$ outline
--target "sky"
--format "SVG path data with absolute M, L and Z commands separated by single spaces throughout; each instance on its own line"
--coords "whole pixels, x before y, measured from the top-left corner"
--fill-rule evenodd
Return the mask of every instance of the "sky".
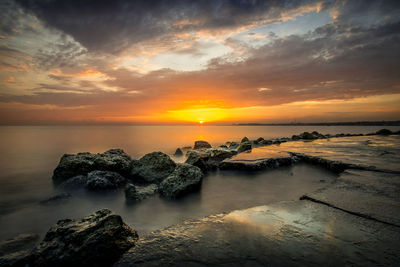
M 279 0 L 266 1 L 252 0 L 200 0 L 196 1 L 174 0 L 115 0 L 1 0 L 0 6 L 0 124 L 87 124 L 118 123 L 149 124 L 196 124 L 201 121 L 206 124 L 322 122 L 400 120 L 400 1 L 358 0 L 345 1 Z

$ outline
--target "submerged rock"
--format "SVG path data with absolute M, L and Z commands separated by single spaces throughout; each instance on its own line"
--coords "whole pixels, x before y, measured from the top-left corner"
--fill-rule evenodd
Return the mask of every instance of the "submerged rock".
M 76 190 L 84 187 L 87 181 L 87 176 L 85 175 L 79 175 L 74 177 L 73 177 L 59 184 L 58 188 L 59 188 L 66 191 Z
M 153 195 L 157 192 L 158 188 L 156 184 L 151 184 L 147 186 L 136 186 L 132 184 L 127 184 L 124 191 L 125 191 L 125 196 L 128 201 L 136 202 L 139 201 L 143 200 Z
M 197 149 L 210 148 L 212 147 L 209 143 L 205 141 L 199 140 L 200 141 L 195 141 L 194 147 L 195 151 Z
M 58 221 L 47 233 L 43 241 L 34 249 L 29 263 L 35 266 L 109 266 L 120 258 L 122 254 L 134 245 L 138 238 L 137 232 L 125 224 L 120 216 L 113 213 L 107 209 L 102 209 L 85 218 L 79 220 L 67 219 Z
M 167 154 L 160 152 L 153 152 L 143 156 L 142 158 L 132 163 L 132 169 L 131 174 L 133 178 L 138 180 L 150 183 L 159 183 L 163 180 L 175 170 L 176 164 Z
M 246 142 L 241 142 L 237 150 L 238 153 L 245 152 L 243 151 L 248 151 L 252 149 L 252 144 L 248 141 L 244 141 Z
M 183 152 L 182 151 L 180 148 L 177 148 L 174 154 L 174 156 L 179 156 L 177 157 L 183 156 Z
M 131 158 L 123 150 L 119 149 L 112 149 L 100 154 L 92 154 L 88 152 L 81 153 L 75 154 L 64 154 L 60 160 L 60 161 L 53 173 L 53 180 L 57 185 L 64 181 L 75 176 L 81 175 L 85 175 L 92 171 L 98 170 L 109 171 L 113 171 L 127 177 L 129 175 L 131 163 Z
M 39 235 L 35 234 L 21 234 L 13 238 L 6 240 L 0 243 L 0 266 L 24 266 L 28 261 L 30 253 L 39 239 Z
M 376 132 L 377 135 L 390 135 L 394 133 L 390 130 L 386 129 L 382 129 Z
M 71 196 L 71 194 L 67 193 L 63 192 L 65 193 L 60 193 L 53 196 L 47 199 L 40 201 L 40 204 L 49 204 L 64 201 L 70 198 Z
M 122 176 L 119 174 L 115 172 L 105 171 L 93 171 L 88 174 L 87 179 L 85 186 L 87 189 L 95 191 L 100 190 L 106 190 L 115 189 L 120 187 L 126 184 L 126 179 Z
M 171 198 L 177 198 L 200 188 L 203 175 L 201 169 L 195 166 L 188 164 L 179 164 L 178 165 L 172 174 L 167 177 L 160 185 L 159 190 L 160 194 L 166 197 Z

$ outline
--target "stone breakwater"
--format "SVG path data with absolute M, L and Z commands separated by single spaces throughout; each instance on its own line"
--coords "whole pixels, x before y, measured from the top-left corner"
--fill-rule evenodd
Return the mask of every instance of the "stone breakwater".
M 303 163 L 321 166 L 339 175 L 336 181 L 315 192 L 306 193 L 299 201 L 285 202 L 191 220 L 139 237 L 137 233 L 123 222 L 121 217 L 105 209 L 79 220 L 62 219 L 50 229 L 41 243 L 37 244 L 38 237 L 34 235 L 22 235 L 0 244 L 0 266 L 7 266 L 69 266 L 73 265 L 86 266 L 183 265 L 274 265 L 340 265 L 371 266 L 376 265 L 395 266 L 400 260 L 399 240 L 400 236 L 400 168 L 398 164 L 400 157 L 400 139 L 397 133 L 382 130 L 372 135 L 323 135 L 315 132 L 271 140 L 242 138 L 241 142 L 229 142 L 218 147 L 213 147 L 205 141 L 196 141 L 194 148 L 186 151 L 186 163 L 177 164 L 167 155 L 161 152 L 148 153 L 138 160 L 132 159 L 123 150 L 113 149 L 99 154 L 83 153 L 64 155 L 54 171 L 53 180 L 56 186 L 65 192 L 44 200 L 43 204 L 65 200 L 73 196 L 75 190 L 88 190 L 97 192 L 107 190 L 124 190 L 128 202 L 137 202 L 157 193 L 167 198 L 177 199 L 196 190 L 201 190 L 201 183 L 204 173 L 215 170 L 263 171 L 293 164 Z

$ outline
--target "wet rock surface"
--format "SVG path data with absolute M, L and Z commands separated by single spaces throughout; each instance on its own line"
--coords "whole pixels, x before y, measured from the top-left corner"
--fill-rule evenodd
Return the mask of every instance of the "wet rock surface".
M 89 216 L 79 220 L 75 220 L 67 219 L 58 221 L 56 225 L 49 230 L 43 240 L 33 251 L 29 258 L 28 263 L 34 266 L 109 266 L 114 262 L 126 251 L 133 246 L 138 238 L 137 232 L 122 222 L 122 218 L 119 215 L 113 214 L 110 210 L 104 209 L 96 212 Z
M 193 165 L 200 168 L 202 171 L 206 171 L 215 169 L 218 167 L 220 162 L 227 158 L 230 158 L 238 153 L 234 150 L 223 148 L 209 148 L 211 149 L 194 150 L 188 151 L 187 155 L 187 159 L 185 163 Z
M 167 154 L 160 152 L 153 152 L 143 156 L 143 157 L 136 161 L 132 162 L 132 169 L 131 176 L 136 180 L 149 183 L 159 183 L 167 177 L 175 170 L 176 164 Z
M 126 183 L 126 179 L 118 173 L 109 171 L 95 171 L 88 173 L 86 182 L 85 187 L 89 190 L 95 191 L 108 190 L 116 189 L 121 187 L 125 185 Z
M 308 201 L 284 202 L 212 216 L 197 220 L 192 220 L 154 232 L 140 238 L 135 247 L 126 252 L 114 266 L 152 266 L 156 265 L 171 266 L 197 266 L 201 265 L 224 266 L 372 266 L 380 265 L 389 266 L 396 266 L 400 259 L 400 249 L 397 244 L 400 237 L 400 228 L 393 226 L 384 226 L 380 223 L 356 216 L 322 205 Z
M 245 142 L 241 142 L 237 149 L 237 152 L 240 153 L 246 151 L 250 151 L 252 149 L 252 145 L 250 141 L 243 141 Z
M 123 150 L 119 149 L 112 149 L 102 153 L 98 154 L 94 154 L 87 152 L 75 154 L 66 154 L 62 156 L 58 165 L 54 171 L 53 176 L 53 180 L 57 185 L 73 177 L 80 175 L 87 175 L 89 172 L 97 170 L 117 172 L 123 176 L 128 176 L 130 172 L 131 164 L 131 160 L 130 156 L 126 154 Z
M 200 141 L 195 141 L 194 147 L 195 151 L 196 149 L 211 148 L 212 146 L 206 141 L 198 140 Z
M 39 235 L 35 234 L 21 234 L 13 238 L 6 240 L 0 243 L 0 266 L 24 266 L 25 262 L 27 261 L 31 251 L 39 240 Z
M 201 169 L 195 166 L 189 164 L 183 163 L 185 164 L 179 164 L 176 168 L 172 174 L 171 174 L 160 184 L 159 189 L 160 194 L 168 198 L 178 198 L 188 193 L 200 189 L 201 183 L 203 176 Z
M 131 184 L 127 184 L 124 190 L 125 194 L 126 200 L 131 203 L 140 201 L 145 199 L 153 195 L 158 191 L 158 187 L 156 184 L 152 184 L 145 186 L 140 186 Z

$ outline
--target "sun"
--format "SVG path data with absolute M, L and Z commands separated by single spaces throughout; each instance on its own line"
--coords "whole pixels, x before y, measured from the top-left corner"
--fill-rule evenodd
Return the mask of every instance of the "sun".
M 205 122 L 201 120 L 200 119 L 199 124 L 203 124 Z

